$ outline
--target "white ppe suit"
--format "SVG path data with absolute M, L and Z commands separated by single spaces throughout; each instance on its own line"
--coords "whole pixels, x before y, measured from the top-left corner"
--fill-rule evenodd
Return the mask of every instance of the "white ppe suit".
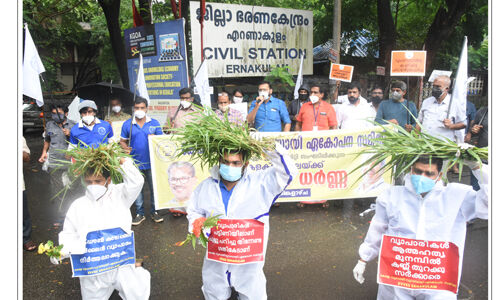
M 442 181 L 438 181 L 435 186 L 424 198 L 416 193 L 410 179 L 410 174 L 406 175 L 404 186 L 393 186 L 382 193 L 376 200 L 376 212 L 372 220 L 365 239 L 359 249 L 360 258 L 365 261 L 370 261 L 378 256 L 382 238 L 384 234 L 400 237 L 422 240 L 452 242 L 458 246 L 460 258 L 459 265 L 459 281 L 461 273 L 467 222 L 475 218 L 488 219 L 489 183 L 488 165 L 483 164 L 481 169 L 473 170 L 473 174 L 478 180 L 481 188 L 478 192 L 474 191 L 471 186 L 453 182 L 444 187 Z M 448 291 L 422 290 L 411 290 L 380 284 L 378 290 L 377 299 L 457 299 L 456 295 Z
M 129 158 L 122 165 L 124 182 L 120 184 L 109 184 L 107 190 L 103 196 L 96 201 L 86 195 L 74 201 L 67 212 L 63 229 L 59 234 L 59 244 L 63 245 L 61 252 L 65 254 L 84 254 L 86 246 L 86 237 L 89 232 L 120 227 L 130 234 L 132 218 L 130 211 L 130 207 L 134 202 L 142 188 L 145 179 Z M 150 292 L 150 273 L 141 267 L 136 267 L 132 265 L 126 265 L 99 275 L 80 277 L 82 299 L 109 299 L 114 289 L 118 290 L 121 297 L 128 300 L 148 299 Z
M 222 215 L 221 218 L 234 219 L 256 219 L 264 223 L 264 258 L 267 246 L 269 231 L 269 215 L 270 207 L 298 173 L 294 163 L 278 143 L 276 152 L 267 152 L 268 156 L 273 166 L 263 171 L 249 173 L 247 168 L 238 183 L 233 187 L 233 191 L 228 203 L 226 215 L 220 189 L 219 182 L 220 178 L 218 166 L 213 167 L 210 171 L 211 176 L 199 184 L 192 194 L 189 202 L 188 209 L 189 230 L 192 231 L 192 225 L 195 220 L 201 217 L 208 217 L 212 215 Z M 206 300 L 227 300 L 231 295 L 231 286 L 239 293 L 239 299 L 260 300 L 267 299 L 266 286 L 266 280 L 263 270 L 264 262 L 260 262 L 241 265 L 234 265 L 212 261 L 205 257 L 202 272 L 203 285 L 202 290 Z

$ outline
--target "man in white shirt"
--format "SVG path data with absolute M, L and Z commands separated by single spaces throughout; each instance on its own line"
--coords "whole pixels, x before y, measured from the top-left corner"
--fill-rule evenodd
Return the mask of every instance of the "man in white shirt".
M 348 102 L 344 103 L 341 105 L 337 105 L 338 110 L 337 117 L 338 125 L 340 129 L 347 129 L 354 130 L 361 129 L 373 126 L 373 124 L 369 120 L 373 121 L 376 115 L 376 113 L 372 107 L 366 101 L 362 102 L 360 94 L 360 85 L 356 82 L 352 82 L 348 88 Z

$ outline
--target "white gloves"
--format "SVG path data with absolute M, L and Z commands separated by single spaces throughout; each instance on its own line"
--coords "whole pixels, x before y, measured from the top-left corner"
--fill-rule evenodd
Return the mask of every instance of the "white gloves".
M 360 260 L 358 260 L 358 262 L 354 269 L 353 268 L 353 273 L 355 280 L 359 282 L 361 284 L 363 284 L 364 280 L 363 273 L 364 275 L 366 264 L 367 263 Z

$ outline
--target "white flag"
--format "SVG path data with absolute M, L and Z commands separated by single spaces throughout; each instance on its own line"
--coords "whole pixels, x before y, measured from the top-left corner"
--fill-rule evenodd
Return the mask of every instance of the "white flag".
M 36 47 L 30 34 L 26 22 L 25 24 L 25 44 L 23 66 L 23 94 L 37 100 L 36 101 L 38 106 L 42 106 L 44 104 L 42 90 L 40 82 L 40 74 L 46 71 L 41 61 L 37 51 Z
M 205 61 L 204 59 L 201 65 L 198 70 L 198 71 L 193 80 L 197 89 L 197 91 L 200 97 L 201 103 L 204 107 L 211 107 L 210 90 L 208 75 L 208 72 Z
M 135 84 L 136 92 L 137 94 L 143 98 L 147 99 L 148 105 L 149 106 L 150 99 L 148 93 L 147 89 L 144 75 L 143 60 L 142 54 L 140 53 L 139 67 L 137 75 L 136 86 Z
M 303 67 L 303 62 L 304 56 L 301 56 L 300 68 L 299 69 L 295 86 L 294 95 L 294 99 L 298 99 L 299 97 L 299 88 L 302 86 L 303 82 L 303 77 L 302 73 Z
M 464 37 L 464 41 L 462 50 L 457 71 L 454 85 L 452 95 L 452 102 L 450 110 L 458 117 L 459 121 L 463 120 L 467 121 L 466 118 L 467 96 L 468 84 L 468 56 L 467 41 L 467 37 Z M 455 135 L 457 139 L 457 142 L 463 142 L 465 134 L 465 129 L 456 131 Z

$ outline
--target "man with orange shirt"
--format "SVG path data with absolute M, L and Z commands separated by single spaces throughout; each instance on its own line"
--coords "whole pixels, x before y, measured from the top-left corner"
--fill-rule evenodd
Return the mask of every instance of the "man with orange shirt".
M 297 116 L 297 123 L 294 131 L 313 131 L 335 129 L 337 128 L 337 122 L 335 110 L 330 104 L 322 100 L 325 95 L 325 89 L 317 85 L 312 85 L 310 91 L 310 101 L 302 105 L 302 106 Z

